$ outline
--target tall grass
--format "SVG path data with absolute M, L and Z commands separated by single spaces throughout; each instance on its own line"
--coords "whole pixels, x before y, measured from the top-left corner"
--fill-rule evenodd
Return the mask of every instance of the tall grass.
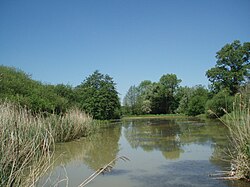
M 66 114 L 61 116 L 55 115 L 53 114 L 48 117 L 45 119 L 45 123 L 47 127 L 53 136 L 56 143 L 57 142 L 65 142 L 82 137 L 83 136 L 87 136 L 90 132 L 93 127 L 93 122 L 92 117 L 84 113 L 75 107 L 74 109 L 72 109 L 68 110 Z
M 44 123 L 44 119 L 40 116 L 34 117 L 28 110 L 24 108 L 20 108 L 14 105 L 5 102 L 2 104 L 0 104 L 0 141 L 1 145 L 0 156 L 0 186 L 26 186 L 29 184 L 34 184 L 39 175 L 44 172 L 49 164 L 50 159 L 52 154 L 50 151 L 54 144 L 53 138 L 49 131 L 45 128 Z
M 234 112 L 228 113 L 226 115 L 222 120 L 228 128 L 230 132 L 230 142 L 231 148 L 229 152 L 229 154 L 231 158 L 231 169 L 232 171 L 230 173 L 234 178 L 239 179 L 245 178 L 246 179 L 250 179 L 250 103 L 249 98 L 245 97 L 247 98 L 242 97 L 242 95 L 238 94 L 237 96 L 236 94 L 233 111 Z
M 29 110 L 7 102 L 2 102 L 0 105 L 0 180 L 0 186 L 34 186 L 39 178 L 50 166 L 54 148 L 56 142 L 62 142 L 71 140 L 86 135 L 89 131 L 92 122 L 92 118 L 76 109 L 69 110 L 66 115 L 60 116 L 52 114 L 45 118 L 44 115 L 38 114 L 35 117 Z

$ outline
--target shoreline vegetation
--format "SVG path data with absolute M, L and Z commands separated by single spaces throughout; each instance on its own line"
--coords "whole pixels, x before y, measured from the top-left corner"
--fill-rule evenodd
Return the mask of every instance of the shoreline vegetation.
M 127 115 L 122 117 L 122 120 L 133 119 L 162 119 L 160 118 L 164 119 L 179 118 L 186 118 L 191 117 L 183 114 L 146 114 L 144 115 Z
M 226 125 L 229 130 L 230 134 L 229 139 L 230 147 L 227 152 L 230 159 L 231 169 L 227 174 L 227 177 L 224 179 L 236 180 L 241 179 L 245 179 L 250 182 L 250 101 L 249 97 L 239 94 L 235 95 L 235 100 L 232 113 L 228 113 L 220 120 Z
M 90 116 L 76 109 L 68 110 L 65 115 L 60 116 L 55 114 L 50 114 L 46 117 L 42 114 L 33 115 L 31 111 L 18 105 L 6 101 L 0 104 L 0 140 L 1 144 L 0 157 L 0 187 L 17 186 L 34 186 L 38 180 L 48 169 L 52 163 L 51 159 L 55 149 L 55 143 L 70 141 L 90 134 L 98 124 L 93 124 L 98 122 L 94 121 Z

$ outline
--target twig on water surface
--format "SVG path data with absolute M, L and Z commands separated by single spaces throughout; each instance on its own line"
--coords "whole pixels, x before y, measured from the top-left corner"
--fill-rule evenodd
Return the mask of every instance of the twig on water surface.
M 98 175 L 102 173 L 109 172 L 112 170 L 114 162 L 120 159 L 124 161 L 130 161 L 129 158 L 128 158 L 124 156 L 119 156 L 121 157 L 117 157 L 101 168 L 100 168 L 97 170 L 91 175 L 80 184 L 79 187 L 83 187 L 87 185 L 90 182 L 95 179 Z

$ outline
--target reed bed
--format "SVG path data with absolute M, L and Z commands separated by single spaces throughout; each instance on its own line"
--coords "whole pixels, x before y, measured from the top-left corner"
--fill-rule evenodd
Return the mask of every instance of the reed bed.
M 25 186 L 30 185 L 35 183 L 39 175 L 43 173 L 46 169 L 50 162 L 50 159 L 52 155 L 50 151 L 54 144 L 53 138 L 49 131 L 44 127 L 44 119 L 40 116 L 34 117 L 29 110 L 5 102 L 0 105 L 0 142 L 1 146 L 0 155 L 0 186 Z
M 76 109 L 69 110 L 65 115 L 60 116 L 53 114 L 46 117 L 40 113 L 35 116 L 28 109 L 6 102 L 2 102 L 0 105 L 0 180 L 0 187 L 21 186 L 34 186 L 38 180 L 47 170 L 50 166 L 55 144 L 55 142 L 60 142 L 69 141 L 86 135 L 89 133 L 92 121 L 92 118 Z
M 227 113 L 225 118 L 221 119 L 228 128 L 230 132 L 230 142 L 231 148 L 229 151 L 229 155 L 231 159 L 231 170 L 229 173 L 229 179 L 245 179 L 250 180 L 250 101 L 242 96 L 243 95 L 236 95 L 235 99 L 233 112 L 229 113 Z
M 47 127 L 52 134 L 54 138 L 55 142 L 65 142 L 73 140 L 79 138 L 83 136 L 87 136 L 91 131 L 93 127 L 93 122 L 92 117 L 91 117 L 87 114 L 83 113 L 83 112 L 76 108 L 68 110 L 65 114 L 61 116 L 55 115 L 53 114 L 46 118 L 46 122 L 44 123 L 48 126 Z

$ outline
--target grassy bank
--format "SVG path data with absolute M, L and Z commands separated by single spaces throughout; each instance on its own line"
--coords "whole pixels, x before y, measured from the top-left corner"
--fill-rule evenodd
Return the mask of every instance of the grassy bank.
M 137 115 L 123 116 L 122 119 L 144 119 L 146 118 L 151 119 L 162 118 L 166 119 L 177 118 L 182 118 L 187 117 L 186 115 L 178 114 L 154 114 L 156 115 L 152 114 L 147 114 L 145 115 Z
M 44 115 L 38 114 L 35 116 L 27 109 L 11 104 L 7 102 L 3 102 L 0 106 L 0 142 L 1 146 L 0 153 L 0 186 L 34 186 L 39 178 L 49 167 L 51 163 L 50 160 L 53 154 L 55 142 L 61 142 L 68 141 L 87 135 L 90 131 L 93 121 L 91 117 L 83 113 L 76 109 L 69 110 L 66 114 L 62 116 L 54 115 L 54 114 L 44 117 Z
M 236 95 L 235 99 L 233 112 L 229 113 L 231 114 L 226 114 L 226 115 L 222 120 L 224 123 L 228 128 L 230 132 L 230 142 L 231 148 L 229 152 L 229 155 L 231 159 L 231 170 L 229 173 L 230 177 L 237 179 L 245 179 L 250 180 L 250 101 L 244 98 L 243 99 L 241 95 Z

